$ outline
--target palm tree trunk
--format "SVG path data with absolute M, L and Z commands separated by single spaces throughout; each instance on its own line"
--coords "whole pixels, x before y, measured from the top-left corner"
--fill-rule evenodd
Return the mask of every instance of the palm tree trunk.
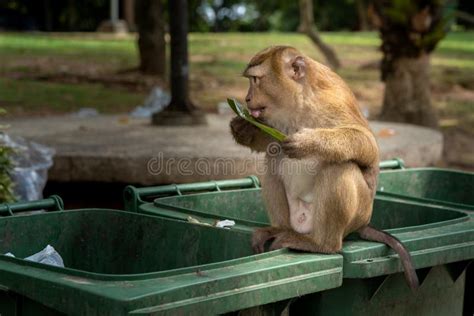
M 430 95 L 430 78 L 429 76 L 430 62 L 428 54 L 424 54 L 416 58 L 411 58 L 403 57 L 392 61 L 392 65 L 385 75 L 385 92 L 383 106 L 380 119 L 398 122 L 409 122 L 414 124 L 437 128 L 438 124 L 438 119 L 436 109 L 431 106 Z

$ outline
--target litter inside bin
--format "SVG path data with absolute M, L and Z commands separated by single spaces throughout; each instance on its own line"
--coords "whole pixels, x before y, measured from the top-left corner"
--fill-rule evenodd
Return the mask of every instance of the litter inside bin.
M 233 226 L 235 226 L 235 221 L 226 219 L 224 220 L 218 220 L 214 221 L 213 225 L 209 224 L 210 223 L 203 222 L 191 216 L 187 216 L 187 221 L 190 223 L 208 226 L 213 226 L 218 228 L 222 228 L 229 229 Z
M 64 267 L 63 259 L 62 258 L 58 252 L 52 246 L 48 244 L 44 249 L 28 257 L 24 258 L 24 260 L 26 260 L 39 263 L 51 265 L 53 266 Z M 15 257 L 15 255 L 9 252 L 4 255 L 6 256 Z
M 215 226 L 219 228 L 222 228 L 231 229 L 229 228 L 235 225 L 235 221 L 231 220 L 222 220 L 217 222 L 216 222 Z

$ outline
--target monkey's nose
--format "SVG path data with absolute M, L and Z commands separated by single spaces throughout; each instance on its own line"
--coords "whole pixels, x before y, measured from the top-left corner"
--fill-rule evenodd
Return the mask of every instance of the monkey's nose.
M 248 104 L 251 100 L 251 97 L 249 96 L 248 95 L 245 99 L 245 100 Z

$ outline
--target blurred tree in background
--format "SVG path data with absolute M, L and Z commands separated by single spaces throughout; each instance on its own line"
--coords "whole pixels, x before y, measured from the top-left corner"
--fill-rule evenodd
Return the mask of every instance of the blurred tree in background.
M 375 0 L 371 6 L 370 15 L 375 26 L 379 29 L 382 42 L 383 59 L 381 65 L 381 76 L 385 84 L 385 92 L 382 111 L 379 118 L 391 121 L 405 122 L 432 127 L 438 127 L 438 118 L 435 108 L 431 105 L 430 94 L 430 54 L 445 35 L 448 30 L 454 16 L 453 6 L 451 2 L 442 0 Z
M 166 70 L 166 52 L 165 31 L 166 27 L 164 18 L 166 9 L 165 4 L 162 0 L 135 0 L 135 21 L 137 30 L 139 34 L 138 43 L 138 47 L 140 62 L 139 68 L 141 72 L 148 74 L 156 75 L 164 77 Z
M 109 14 L 109 0 L 83 0 L 79 1 L 69 0 L 2 0 L 0 3 L 0 28 L 19 30 L 63 31 L 95 31 L 100 22 L 108 18 Z
M 380 118 L 429 126 L 437 126 L 437 114 L 430 102 L 429 59 L 431 53 L 455 21 L 457 30 L 474 26 L 474 2 L 470 0 L 307 0 L 295 1 L 273 0 L 189 0 L 189 24 L 191 32 L 207 32 L 298 31 L 304 31 L 323 52 L 329 64 L 336 68 L 339 63 L 336 53 L 320 39 L 318 31 L 363 30 L 368 28 L 367 20 L 373 21 L 381 34 L 383 59 L 381 65 L 382 80 L 387 84 Z M 110 0 L 1 0 L 0 5 L 0 29 L 15 30 L 65 31 L 95 31 L 100 22 L 109 18 Z M 130 16 L 131 2 L 135 2 L 136 15 L 135 22 L 139 35 L 140 70 L 144 73 L 165 76 L 165 35 L 168 29 L 168 0 L 120 0 L 120 17 Z
M 189 0 L 189 9 L 190 31 L 195 32 L 205 32 L 212 31 L 217 32 L 238 31 L 242 32 L 263 31 L 296 31 L 299 25 L 299 18 L 298 1 L 271 0 Z M 1 0 L 0 5 L 0 29 L 55 31 L 95 31 L 101 22 L 109 18 L 109 0 Z M 317 28 L 324 31 L 343 30 L 357 30 L 366 28 L 365 16 L 368 0 L 312 0 L 315 24 Z M 130 0 L 121 0 L 120 5 L 120 16 L 129 21 Z M 167 8 L 167 0 L 162 0 L 162 5 Z M 166 13 L 163 18 L 167 20 Z
M 323 41 L 319 34 L 319 32 L 314 22 L 314 15 L 313 4 L 312 0 L 299 0 L 300 20 L 298 31 L 307 35 L 319 49 L 325 57 L 330 67 L 334 69 L 338 69 L 341 65 L 341 64 L 337 55 L 333 49 Z
M 296 31 L 299 25 L 299 16 L 298 1 L 276 0 L 189 0 L 189 19 L 191 32 L 206 32 L 213 31 L 218 32 L 237 31 L 241 32 L 270 31 Z M 61 31 L 95 31 L 101 22 L 109 18 L 109 0 L 1 0 L 0 5 L 0 28 L 22 30 Z M 367 8 L 371 0 L 312 0 L 315 25 L 319 30 L 326 31 L 349 30 L 364 30 L 368 28 Z M 465 28 L 474 27 L 472 22 L 474 9 L 474 2 L 470 0 L 457 0 L 458 8 L 460 12 L 459 24 Z M 128 9 L 132 0 L 120 0 L 120 16 L 126 18 Z M 167 8 L 167 0 L 162 0 L 163 7 Z M 167 26 L 167 12 L 163 16 Z

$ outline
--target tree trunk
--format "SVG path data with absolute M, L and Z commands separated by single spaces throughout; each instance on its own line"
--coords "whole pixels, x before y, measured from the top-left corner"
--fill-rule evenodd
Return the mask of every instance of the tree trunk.
M 135 30 L 134 10 L 134 0 L 123 0 L 123 12 L 124 18 L 127 23 L 128 28 L 130 31 Z
M 137 28 L 139 34 L 138 45 L 140 60 L 140 71 L 144 73 L 156 75 L 164 77 L 166 70 L 166 54 L 165 31 L 165 26 L 163 18 L 163 6 L 161 0 L 135 0 L 135 20 Z
M 323 41 L 319 35 L 317 28 L 314 23 L 313 10 L 313 5 L 312 0 L 299 0 L 300 20 L 300 24 L 298 28 L 298 31 L 307 35 L 314 43 L 324 55 L 330 67 L 334 69 L 338 69 L 341 65 L 339 60 L 334 50 Z
M 44 6 L 45 24 L 44 22 L 45 27 L 45 31 L 50 32 L 52 31 L 52 27 L 53 25 L 52 20 L 53 22 L 52 15 L 53 17 L 51 4 L 50 0 L 44 0 L 43 2 Z
M 366 2 L 363 0 L 355 0 L 356 4 L 359 22 L 359 30 L 364 31 L 369 30 L 368 16 L 367 12 L 368 8 Z
M 380 119 L 389 121 L 402 122 L 406 122 L 435 128 L 439 125 L 436 110 L 431 106 L 430 97 L 430 84 L 429 75 L 430 63 L 428 54 L 424 54 L 420 57 L 416 58 L 400 58 L 392 61 L 392 70 L 386 73 L 385 78 L 385 93 L 383 106 Z

